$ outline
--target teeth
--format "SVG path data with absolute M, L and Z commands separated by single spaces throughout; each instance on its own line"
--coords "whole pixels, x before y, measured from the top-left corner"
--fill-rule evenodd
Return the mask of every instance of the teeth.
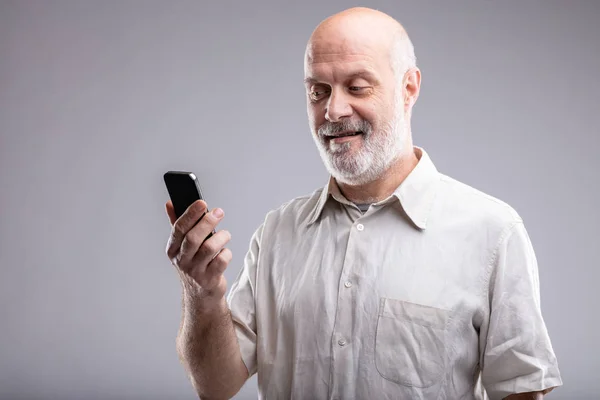
M 358 134 L 361 132 L 351 132 L 353 133 L 348 133 L 341 135 L 335 135 L 331 137 L 344 137 L 353 136 Z

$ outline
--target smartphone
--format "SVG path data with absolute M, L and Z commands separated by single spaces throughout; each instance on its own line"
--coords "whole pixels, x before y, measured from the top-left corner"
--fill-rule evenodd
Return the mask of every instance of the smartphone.
M 192 172 L 180 171 L 169 171 L 164 174 L 164 180 L 168 193 L 173 204 L 176 217 L 179 218 L 187 209 L 193 203 L 198 200 L 204 200 L 198 179 Z M 215 231 L 211 232 L 205 240 L 209 238 Z M 198 221 L 200 221 L 205 214 L 203 214 Z

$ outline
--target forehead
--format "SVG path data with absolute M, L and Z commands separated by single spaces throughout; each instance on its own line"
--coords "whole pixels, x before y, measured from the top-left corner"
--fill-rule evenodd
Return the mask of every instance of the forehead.
M 338 58 L 345 58 L 368 57 L 373 59 L 382 57 L 387 54 L 383 45 L 372 37 L 366 37 L 363 35 L 344 34 L 338 31 L 330 31 L 317 34 L 312 37 L 306 48 L 306 62 L 309 63 L 332 61 Z
M 372 75 L 385 75 L 386 69 L 390 69 L 389 57 L 389 53 L 379 45 L 350 38 L 316 38 L 307 45 L 305 57 L 304 70 L 306 79 L 317 78 L 329 78 L 333 79 L 339 75 L 358 74 L 366 71 Z

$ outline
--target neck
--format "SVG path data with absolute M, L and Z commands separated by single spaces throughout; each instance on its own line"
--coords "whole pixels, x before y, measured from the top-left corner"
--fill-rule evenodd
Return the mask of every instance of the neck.
M 419 160 L 416 155 L 411 145 L 410 150 L 399 157 L 384 173 L 379 179 L 362 185 L 358 185 L 354 186 L 336 182 L 342 194 L 350 201 L 357 204 L 361 204 L 374 203 L 385 199 L 389 197 L 407 177 L 417 164 Z

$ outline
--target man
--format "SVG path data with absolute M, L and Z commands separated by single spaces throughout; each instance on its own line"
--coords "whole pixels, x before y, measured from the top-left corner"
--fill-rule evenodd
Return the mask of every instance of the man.
M 201 244 L 223 216 L 222 210 L 214 209 L 193 226 L 206 210 L 206 203 L 198 201 L 177 222 L 170 202 L 166 206 L 173 228 L 167 251 L 183 282 L 183 319 L 177 342 L 178 352 L 201 399 L 232 398 L 251 374 L 257 373 L 261 399 L 481 399 L 480 381 L 491 399 L 536 399 L 562 383 L 553 351 L 540 310 L 537 263 L 521 217 L 506 204 L 439 173 L 423 148 L 413 146 L 410 126 L 411 112 L 419 93 L 421 76 L 410 40 L 401 25 L 386 14 L 359 7 L 332 16 L 320 24 L 310 37 L 305 56 L 305 79 L 309 120 L 313 137 L 331 177 L 326 186 L 311 195 L 297 198 L 269 213 L 253 237 L 241 271 L 225 300 L 227 286 L 223 274 L 232 256 L 225 247 L 231 236 L 222 230 Z

